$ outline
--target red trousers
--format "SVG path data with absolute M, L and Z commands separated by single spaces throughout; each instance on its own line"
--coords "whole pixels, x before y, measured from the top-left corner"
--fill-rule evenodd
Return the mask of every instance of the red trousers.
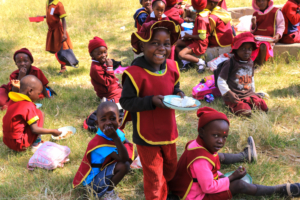
M 289 44 L 296 43 L 300 43 L 300 33 L 299 28 L 298 26 L 298 31 L 295 32 L 290 34 L 285 34 L 283 35 L 281 40 L 279 41 L 282 43 Z
M 253 95 L 253 96 L 241 99 L 238 103 L 225 102 L 226 105 L 229 106 L 230 111 L 235 114 L 237 115 L 244 112 L 245 111 L 251 111 L 254 107 L 258 109 L 263 111 L 267 111 L 268 109 L 268 108 L 264 100 L 260 98 L 255 95 Z
M 154 146 L 146 146 L 136 145 L 143 169 L 144 177 L 144 192 L 146 200 L 166 200 L 168 193 L 168 188 L 167 184 L 174 176 L 176 171 L 177 165 L 177 157 L 176 144 L 168 144 L 170 145 Z
M 104 97 L 108 98 L 107 99 L 107 100 L 111 100 L 113 99 L 115 103 L 119 103 L 120 97 L 121 99 L 122 88 L 116 88 L 116 89 L 109 93 L 105 94 L 99 94 L 98 97 L 102 99 Z
M 7 105 L 9 99 L 8 96 L 8 91 L 4 88 L 0 88 L 0 108 L 1 108 L 6 105 Z
M 203 199 L 204 200 L 228 200 L 232 199 L 232 195 L 230 190 L 228 190 L 223 192 L 212 194 L 206 194 Z

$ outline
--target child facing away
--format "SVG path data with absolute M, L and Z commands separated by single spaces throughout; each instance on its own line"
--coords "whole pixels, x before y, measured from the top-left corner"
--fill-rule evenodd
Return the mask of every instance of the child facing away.
M 280 41 L 282 43 L 290 44 L 295 43 L 300 43 L 300 17 L 300 0 L 288 0 L 283 7 L 282 10 L 281 10 L 285 20 L 285 29 L 282 37 Z
M 122 120 L 119 116 L 119 111 L 117 105 L 112 102 L 102 102 L 97 109 L 97 119 L 96 123 L 98 127 L 98 130 L 95 136 L 89 143 L 87 149 L 80 166 L 74 178 L 73 183 L 74 188 L 82 183 L 85 186 L 94 194 L 96 198 L 113 199 L 120 200 L 120 199 L 113 189 L 124 177 L 128 172 L 130 168 L 130 165 L 135 158 L 133 146 L 125 137 L 125 135 L 118 127 Z
M 254 66 L 253 62 L 250 58 L 253 50 L 256 49 L 256 44 L 253 36 L 250 32 L 246 32 L 238 35 L 234 38 L 231 51 L 234 55 L 233 57 L 226 61 L 224 63 L 217 80 L 218 87 L 222 95 L 223 99 L 225 103 L 229 108 L 231 112 L 237 115 L 250 116 L 251 114 L 251 110 L 255 108 L 267 112 L 268 108 L 265 102 L 259 95 L 255 93 L 254 76 Z
M 119 100 L 121 96 L 122 90 L 121 86 L 118 81 L 118 80 L 114 74 L 113 63 L 111 59 L 107 58 L 108 56 L 107 50 L 107 46 L 104 40 L 96 36 L 90 41 L 88 47 L 90 55 L 92 59 L 91 67 L 90 72 L 91 82 L 96 92 L 98 97 L 101 99 L 104 97 L 115 102 L 115 103 L 119 103 Z
M 58 0 L 47 0 L 46 7 L 46 15 L 43 17 L 47 19 L 48 29 L 46 44 L 46 51 L 50 52 L 50 53 L 54 54 L 60 50 L 62 46 L 64 50 L 65 49 L 73 49 L 73 46 L 67 31 L 67 27 L 65 18 L 67 15 L 64 8 L 63 3 Z M 65 65 L 61 64 L 61 69 L 58 74 L 60 75 L 66 71 L 67 70 Z
M 138 32 L 139 31 L 143 24 L 146 20 L 148 16 L 152 13 L 152 9 L 151 0 L 139 0 L 140 3 L 143 7 L 137 10 L 136 11 L 133 17 L 135 21 L 135 29 L 136 27 Z
M 251 161 L 257 156 L 254 141 L 251 135 L 248 139 L 248 148 L 246 147 L 243 152 L 238 154 L 218 153 L 219 150 L 224 147 L 227 138 L 229 133 L 229 121 L 226 115 L 208 107 L 202 107 L 197 112 L 197 116 L 199 117 L 198 128 L 198 137 L 194 140 L 188 142 L 182 155 L 178 163 L 176 174 L 173 180 L 169 183 L 171 192 L 181 198 L 179 199 L 192 200 L 223 200 L 232 199 L 233 196 L 237 194 L 245 194 L 255 196 L 269 196 L 276 194 L 283 196 L 298 197 L 300 196 L 300 183 L 276 185 L 277 186 L 267 186 L 255 184 L 250 184 L 241 180 L 247 173 L 246 169 L 239 167 L 233 174 L 228 177 L 226 177 L 220 172 L 221 164 L 231 164 L 244 161 L 245 160 Z
M 146 18 L 145 23 L 153 20 L 156 21 L 165 20 L 169 20 L 169 19 L 164 13 L 166 6 L 166 0 L 152 0 L 152 10 L 153 10 L 150 15 Z
M 184 21 L 184 19 L 182 17 L 184 12 L 183 9 L 182 9 L 177 6 L 178 0 L 166 0 L 166 5 L 165 14 L 171 21 L 175 22 L 176 25 L 181 25 Z
M 167 182 L 171 180 L 175 174 L 177 162 L 176 142 L 178 138 L 178 134 L 175 116 L 175 111 L 166 107 L 162 102 L 165 95 L 177 94 L 183 98 L 184 94 L 179 88 L 179 82 L 180 74 L 177 63 L 173 60 L 167 59 L 170 53 L 172 45 L 176 42 L 180 35 L 180 27 L 171 21 L 160 21 L 156 22 L 152 21 L 147 23 L 144 23 L 140 31 L 132 34 L 131 44 L 136 53 L 144 52 L 144 56 L 138 58 L 134 60 L 132 66 L 125 70 L 123 76 L 123 89 L 120 101 L 121 106 L 127 111 L 122 127 L 124 126 L 130 115 L 133 125 L 133 141 L 136 145 L 143 169 L 144 177 L 144 193 L 147 200 L 165 200 L 167 197 Z
M 43 90 L 39 97 L 41 99 L 45 97 L 49 98 L 49 95 L 47 91 L 47 85 L 49 82 L 43 73 L 40 69 L 31 65 L 34 61 L 33 57 L 30 51 L 26 48 L 22 48 L 22 49 L 16 51 L 13 56 L 14 61 L 18 68 L 18 70 L 15 70 L 10 76 L 10 81 L 9 83 L 5 85 L 5 84 L 0 87 L 0 108 L 5 109 L 6 109 L 9 101 L 9 97 L 8 94 L 10 91 L 19 92 L 19 90 L 18 86 L 14 87 L 11 83 L 12 81 L 17 80 L 21 81 L 20 80 L 27 75 L 33 75 L 37 77 L 42 83 L 43 87 Z
M 210 4 L 207 4 L 207 0 L 192 0 L 192 5 L 197 13 L 197 17 L 196 17 L 192 35 L 185 33 L 182 40 L 179 40 L 176 44 L 176 51 L 183 64 L 181 70 L 185 70 L 189 68 L 189 63 L 196 63 L 198 67 L 198 73 L 203 73 L 206 65 L 204 60 L 200 58 L 195 57 L 194 54 L 197 56 L 203 55 L 205 53 L 208 46 L 209 40 L 208 38 L 210 34 L 209 14 Z
M 274 43 L 277 43 L 281 38 L 284 32 L 285 28 L 285 23 L 283 15 L 280 9 L 273 6 L 273 0 L 252 0 L 252 6 L 255 11 L 253 14 L 251 26 L 251 32 L 255 35 L 268 36 L 274 38 Z M 272 45 L 268 42 L 262 41 L 256 41 L 258 48 L 252 52 L 252 60 L 258 65 L 262 65 L 266 61 L 267 61 L 270 56 L 273 57 L 273 49 Z
M 44 114 L 38 109 L 34 103 L 39 97 L 43 90 L 43 86 L 41 81 L 37 77 L 33 75 L 27 75 L 21 79 L 20 84 L 20 88 L 19 92 L 9 92 L 8 96 L 12 101 L 9 106 L 6 113 L 3 118 L 3 141 L 6 146 L 11 149 L 17 151 L 25 151 L 28 147 L 32 147 L 33 151 L 37 149 L 42 143 L 40 135 L 46 134 L 50 134 L 54 136 L 59 136 L 62 132 L 55 129 L 43 129 L 44 119 Z

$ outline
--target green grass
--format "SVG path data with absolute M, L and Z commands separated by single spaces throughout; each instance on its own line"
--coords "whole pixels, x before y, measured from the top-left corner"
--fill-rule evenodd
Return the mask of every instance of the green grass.
M 102 37 L 109 46 L 109 57 L 121 60 L 124 66 L 129 65 L 133 58 L 130 42 L 130 36 L 134 30 L 132 16 L 135 10 L 140 7 L 138 0 L 111 0 L 63 1 L 68 15 L 67 20 L 68 31 L 74 46 L 74 51 L 80 62 L 79 69 L 68 68 L 68 73 L 62 76 L 55 76 L 59 69 L 59 65 L 53 55 L 45 52 L 45 45 L 47 30 L 47 23 L 30 23 L 27 17 L 45 14 L 45 2 L 30 0 L 22 1 L 12 0 L 0 1 L 0 65 L 2 70 L 0 76 L 0 83 L 6 84 L 12 71 L 17 69 L 12 58 L 13 52 L 25 46 L 30 49 L 35 59 L 34 66 L 41 68 L 49 80 L 49 84 L 59 95 L 53 99 L 41 100 L 43 106 L 41 110 L 46 114 L 45 128 L 57 128 L 68 125 L 76 126 L 78 134 L 68 139 L 56 143 L 67 146 L 71 148 L 70 161 L 64 168 L 51 171 L 40 169 L 29 171 L 25 168 L 32 154 L 31 152 L 16 153 L 8 149 L 2 142 L 2 132 L 0 132 L 0 199 L 82 199 L 87 197 L 92 198 L 83 188 L 72 190 L 72 180 L 80 164 L 88 143 L 95 136 L 81 128 L 83 121 L 91 112 L 95 110 L 99 102 L 91 84 L 89 75 L 90 59 L 87 48 L 89 40 L 96 36 Z M 234 116 L 225 108 L 221 99 L 217 99 L 213 104 L 202 102 L 204 106 L 210 106 L 229 115 L 231 123 L 230 135 L 226 147 L 221 151 L 235 153 L 241 151 L 244 147 L 248 136 L 253 136 L 257 145 L 260 160 L 255 164 L 242 164 L 253 178 L 255 184 L 273 185 L 282 183 L 299 181 L 300 167 L 295 157 L 300 157 L 300 116 L 300 85 L 299 64 L 294 58 L 281 56 L 272 59 L 255 74 L 255 78 L 257 91 L 264 91 L 270 94 L 270 98 L 267 102 L 269 109 L 268 114 L 257 112 L 253 114 L 252 118 L 245 119 Z M 182 154 L 185 144 L 197 136 L 197 118 L 195 112 L 176 112 L 178 126 L 180 137 L 178 143 L 178 157 Z M 142 171 L 134 171 L 124 178 L 116 189 L 124 199 L 143 199 Z M 181 81 L 181 87 L 186 94 L 190 96 L 193 87 L 204 77 L 210 74 L 198 75 L 194 70 L 182 74 Z M 241 2 L 233 0 L 227 2 L 229 7 L 251 6 L 251 0 Z M 233 199 L 281 199 L 277 197 L 261 198 L 240 195 Z M 223 165 L 221 171 L 224 173 L 235 169 L 235 165 Z M 131 140 L 132 127 L 130 124 L 126 129 L 126 136 Z M 276 0 L 275 4 L 284 4 L 284 0 Z M 51 136 L 43 136 L 43 140 L 49 141 Z M 5 112 L 0 112 L 0 118 L 4 116 Z M 122 25 L 126 27 L 125 31 L 121 30 Z

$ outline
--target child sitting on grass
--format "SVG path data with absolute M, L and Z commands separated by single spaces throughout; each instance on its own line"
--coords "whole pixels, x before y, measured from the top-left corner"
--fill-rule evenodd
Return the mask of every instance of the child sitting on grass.
M 169 20 L 169 19 L 164 13 L 166 5 L 166 1 L 164 0 L 152 0 L 152 10 L 153 10 L 149 16 L 147 18 L 145 22 L 146 23 L 153 20 L 156 21 L 165 20 Z
M 28 75 L 21 79 L 20 84 L 20 89 L 19 93 L 15 92 L 10 92 L 8 95 L 11 101 L 6 113 L 3 118 L 3 141 L 6 146 L 11 149 L 17 151 L 25 151 L 28 147 L 32 146 L 34 152 L 41 144 L 41 140 L 40 135 L 45 134 L 50 134 L 54 136 L 58 136 L 62 133 L 55 129 L 43 129 L 44 119 L 44 115 L 36 106 L 33 102 L 39 99 L 39 95 L 43 92 L 43 86 L 41 81 L 35 76 L 31 75 Z
M 255 143 L 252 137 L 248 137 L 248 142 L 249 148 L 245 151 L 239 154 L 233 154 L 217 153 L 224 146 L 229 133 L 229 121 L 226 115 L 208 107 L 202 107 L 197 112 L 197 116 L 199 117 L 198 128 L 198 138 L 187 143 L 185 150 L 178 162 L 178 165 L 175 177 L 169 184 L 171 193 L 180 196 L 180 199 L 193 200 L 223 200 L 232 199 L 233 196 L 237 194 L 245 194 L 255 196 L 269 196 L 276 194 L 283 196 L 298 197 L 300 196 L 300 183 L 276 185 L 277 186 L 267 186 L 255 184 L 250 184 L 240 179 L 247 174 L 247 170 L 240 166 L 233 174 L 228 177 L 219 172 L 222 163 L 231 164 L 245 160 L 247 160 L 247 153 L 254 158 L 256 157 Z
M 283 7 L 282 10 L 281 10 L 285 20 L 285 29 L 281 40 L 279 41 L 282 43 L 290 44 L 295 43 L 300 43 L 300 0 L 288 0 Z
M 176 51 L 183 64 L 181 70 L 185 70 L 189 68 L 188 64 L 191 62 L 197 64 L 198 68 L 198 73 L 203 73 L 206 65 L 204 60 L 198 58 L 193 55 L 194 54 L 198 56 L 203 55 L 206 51 L 209 42 L 208 38 L 210 34 L 209 14 L 210 10 L 204 10 L 207 5 L 207 0 L 192 0 L 192 5 L 196 11 L 197 15 L 194 26 L 193 33 L 192 35 L 185 33 L 183 40 L 179 40 L 176 44 Z
M 120 103 L 124 109 L 129 112 L 125 116 L 122 127 L 128 121 L 128 117 L 132 118 L 133 128 L 133 141 L 136 145 L 143 169 L 144 177 L 144 193 L 147 200 L 151 200 L 155 199 L 164 200 L 167 198 L 167 190 L 168 192 L 167 182 L 171 180 L 175 174 L 177 162 L 176 142 L 178 138 L 178 133 L 175 116 L 175 111 L 166 107 L 163 102 L 164 96 L 173 94 L 177 95 L 184 96 L 183 92 L 179 89 L 179 81 L 180 73 L 176 62 L 166 58 L 170 57 L 171 47 L 177 40 L 180 34 L 180 27 L 171 21 L 152 21 L 147 23 L 144 23 L 140 31 L 132 34 L 131 39 L 132 46 L 136 53 L 144 52 L 144 56 L 135 59 L 130 67 L 123 73 L 123 89 Z
M 184 19 L 180 16 L 182 16 L 184 12 L 183 9 L 179 8 L 178 7 L 177 5 L 178 1 L 176 0 L 166 0 L 166 5 L 165 14 L 171 21 L 175 22 L 176 25 L 181 25 L 184 21 Z
M 14 80 L 20 80 L 27 75 L 33 75 L 37 77 L 42 83 L 43 87 L 43 90 L 39 97 L 41 99 L 45 97 L 49 98 L 49 96 L 47 92 L 47 85 L 49 82 L 43 73 L 40 69 L 31 65 L 34 61 L 33 57 L 30 51 L 26 48 L 23 48 L 15 52 L 13 58 L 18 68 L 18 70 L 14 71 L 10 76 L 10 81 L 11 82 L 6 85 L 2 85 L 0 89 L 0 108 L 5 109 L 7 108 L 7 103 L 8 105 L 9 99 L 8 94 L 10 91 L 19 92 L 19 88 L 13 86 L 11 83 Z
M 129 171 L 131 162 L 135 159 L 133 148 L 133 145 L 125 138 L 125 134 L 118 128 L 122 120 L 119 117 L 119 113 L 117 105 L 112 102 L 102 102 L 97 109 L 97 119 L 96 123 L 98 127 L 97 135 L 89 142 L 87 149 L 80 166 L 74 178 L 73 183 L 74 188 L 82 183 L 85 186 L 98 198 L 111 199 L 120 199 L 113 189 L 124 177 Z
M 274 38 L 274 43 L 278 42 L 282 36 L 285 28 L 285 24 L 283 15 L 279 8 L 273 7 L 273 0 L 252 0 L 252 6 L 255 11 L 253 15 L 251 27 L 251 32 L 255 35 L 268 36 Z M 256 41 L 258 48 L 252 52 L 252 58 L 256 64 L 261 65 L 266 61 L 267 61 L 270 56 L 273 57 L 273 48 L 269 42 Z
M 90 72 L 91 82 L 96 92 L 98 97 L 101 99 L 104 97 L 111 101 L 118 103 L 121 96 L 122 89 L 115 75 L 114 76 L 113 64 L 112 60 L 108 58 L 107 46 L 104 40 L 96 36 L 90 41 L 88 47 L 90 55 L 92 59 L 91 67 Z
M 250 58 L 253 50 L 256 49 L 256 44 L 253 36 L 250 32 L 246 32 L 238 35 L 233 39 L 232 49 L 231 53 L 234 53 L 234 56 L 230 59 L 224 62 L 224 63 L 217 80 L 218 87 L 226 104 L 229 108 L 231 112 L 237 115 L 247 116 L 251 116 L 251 110 L 255 108 L 267 112 L 268 108 L 265 102 L 259 95 L 255 93 L 254 76 L 254 66 L 253 62 Z
M 139 0 L 141 5 L 143 6 L 143 7 L 137 10 L 133 17 L 135 21 L 135 29 L 136 27 L 138 32 L 139 31 L 145 21 L 152 11 L 152 9 L 151 0 Z

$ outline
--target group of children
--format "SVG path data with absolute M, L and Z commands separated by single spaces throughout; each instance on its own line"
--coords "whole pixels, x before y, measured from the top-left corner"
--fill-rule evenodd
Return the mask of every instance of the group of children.
M 192 5 L 197 13 L 195 20 L 189 17 L 181 18 L 183 12 L 176 0 L 139 0 L 143 6 L 134 16 L 138 31 L 132 34 L 131 43 L 134 53 L 144 55 L 136 58 L 128 69 L 124 71 L 121 85 L 114 74 L 113 64 L 107 53 L 108 48 L 104 40 L 96 36 L 88 43 L 88 50 L 92 60 L 90 74 L 92 84 L 99 98 L 109 100 L 100 104 L 97 109 L 97 123 L 98 130 L 95 136 L 89 143 L 81 164 L 73 180 L 73 188 L 82 184 L 98 198 L 111 199 L 120 199 L 113 189 L 129 171 L 131 163 L 138 155 L 142 165 L 144 177 L 144 192 L 146 200 L 185 199 L 231 199 L 233 195 L 241 193 L 256 196 L 277 195 L 296 197 L 300 196 L 300 183 L 268 186 L 249 184 L 240 179 L 246 175 L 246 169 L 241 167 L 228 177 L 219 172 L 221 164 L 230 164 L 247 161 L 252 162 L 258 158 L 253 137 L 248 137 L 248 145 L 243 152 L 236 154 L 217 153 L 224 146 L 229 133 L 230 123 L 226 115 L 208 107 L 201 108 L 196 112 L 199 119 L 196 138 L 187 143 L 184 152 L 178 162 L 176 147 L 178 132 L 174 110 L 166 107 L 163 102 L 164 96 L 174 94 L 184 98 L 185 94 L 180 88 L 180 69 L 176 61 L 169 58 L 176 44 L 176 50 L 186 66 L 190 62 L 196 62 L 202 72 L 206 63 L 193 55 L 203 55 L 208 45 L 221 47 L 231 45 L 232 58 L 224 63 L 216 82 L 225 103 L 234 114 L 246 116 L 250 116 L 253 108 L 267 112 L 268 108 L 264 100 L 255 92 L 254 77 L 254 62 L 259 62 L 271 55 L 269 43 L 255 41 L 253 34 L 267 35 L 274 37 L 275 41 L 292 39 L 296 42 L 299 33 L 300 13 L 297 1 L 289 0 L 281 11 L 274 7 L 272 0 L 253 0 L 254 16 L 251 27 L 251 32 L 242 33 L 234 37 L 225 1 L 211 0 L 192 0 Z M 0 107 L 7 110 L 3 120 L 3 143 L 14 151 L 23 151 L 31 146 L 35 150 L 42 144 L 41 135 L 46 134 L 57 136 L 62 133 L 55 129 L 43 129 L 44 115 L 33 103 L 42 97 L 49 97 L 48 81 L 40 69 L 32 66 L 34 59 L 28 48 L 17 50 L 13 57 L 18 69 L 11 74 L 9 83 L 0 87 Z M 48 39 L 60 34 L 62 40 L 70 41 L 65 28 L 65 21 L 61 24 L 60 19 L 64 19 L 65 13 L 61 2 L 49 0 L 46 7 L 50 9 L 46 16 L 48 24 L 56 24 L 57 28 L 49 29 Z M 180 40 L 181 29 L 180 24 L 185 20 L 196 21 L 192 35 L 187 34 Z M 132 144 L 126 139 L 123 130 L 130 120 L 133 125 L 133 141 L 136 145 L 137 153 Z M 119 114 L 119 108 L 115 103 L 119 103 L 125 111 L 123 121 Z M 49 42 L 49 50 L 61 48 Z M 297 12 L 287 19 L 286 12 Z M 268 18 L 273 23 L 267 23 L 263 16 Z

